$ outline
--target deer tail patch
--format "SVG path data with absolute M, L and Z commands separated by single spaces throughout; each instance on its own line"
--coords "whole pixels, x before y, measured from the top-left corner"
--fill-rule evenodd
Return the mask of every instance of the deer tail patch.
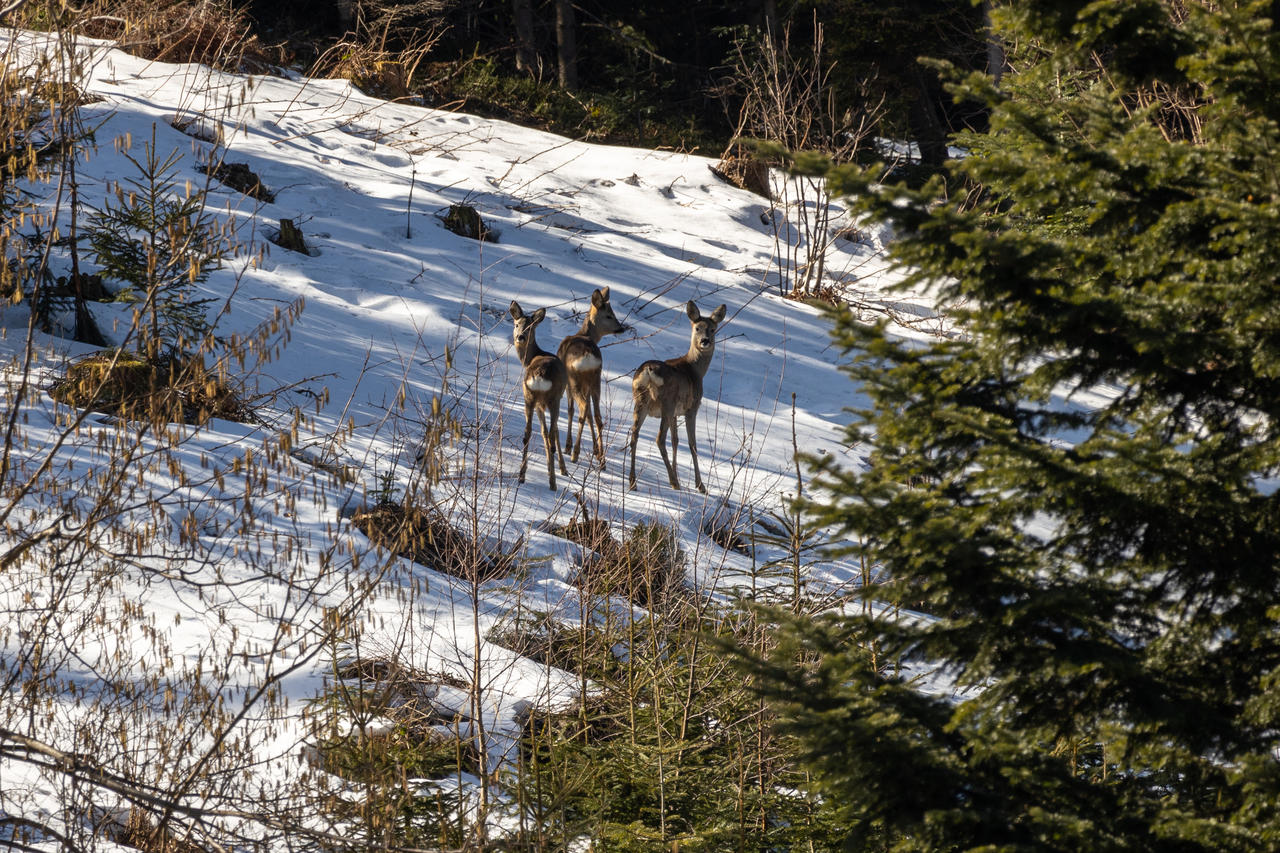
M 663 378 L 655 371 L 653 367 L 645 365 L 637 373 L 633 382 L 633 389 L 657 388 L 661 387 L 664 382 Z
M 572 370 L 576 372 L 588 371 L 598 369 L 603 365 L 601 359 L 593 354 L 587 353 L 573 358 L 569 361 L 567 366 Z

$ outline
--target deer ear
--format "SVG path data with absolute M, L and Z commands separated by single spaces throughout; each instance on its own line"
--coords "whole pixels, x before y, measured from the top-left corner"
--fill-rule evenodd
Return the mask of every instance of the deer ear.
M 711 314 L 710 318 L 718 327 L 723 320 L 726 314 L 726 305 L 722 304 Z
M 530 320 L 533 325 L 540 323 L 545 318 L 546 312 L 546 308 L 545 307 L 537 309 L 531 316 Z
M 522 309 L 517 302 L 513 300 L 510 305 L 509 310 L 510 316 L 514 319 L 519 319 L 524 316 Z
M 609 300 L 609 287 L 604 287 L 606 288 L 594 290 L 591 300 L 592 305 L 598 308 L 604 305 Z
M 686 311 L 690 320 L 695 322 L 700 319 L 701 315 L 699 310 L 695 303 L 691 299 L 686 306 Z

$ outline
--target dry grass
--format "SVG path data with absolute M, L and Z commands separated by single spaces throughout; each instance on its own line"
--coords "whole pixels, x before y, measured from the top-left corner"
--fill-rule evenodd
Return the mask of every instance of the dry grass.
M 500 622 L 485 638 L 489 642 L 517 652 L 522 656 L 545 666 L 550 666 L 594 678 L 600 676 L 608 668 L 604 662 L 612 660 L 612 641 L 599 627 L 592 625 L 570 625 L 543 613 L 522 613 L 517 611 L 514 618 Z
M 265 47 L 252 32 L 252 26 L 246 10 L 234 8 L 228 0 L 97 0 L 83 5 L 71 25 L 76 32 L 93 37 L 114 40 L 121 49 L 146 59 L 177 63 L 201 63 L 221 70 L 260 73 L 282 62 L 281 52 Z
M 131 808 L 123 824 L 113 821 L 102 828 L 103 835 L 112 842 L 147 853 L 208 853 L 207 849 L 160 826 L 145 812 L 137 808 Z
M 326 817 L 337 822 L 352 843 L 330 849 L 435 849 L 456 824 L 457 799 L 442 790 L 420 785 L 419 780 L 453 778 L 482 772 L 482 758 L 464 711 L 455 711 L 435 700 L 441 684 L 468 689 L 464 684 L 405 666 L 394 658 L 378 657 L 349 660 L 338 667 L 337 678 L 318 701 L 314 747 L 303 752 L 312 765 L 349 783 L 349 796 L 325 798 L 320 808 Z
M 491 555 L 484 552 L 479 544 L 453 527 L 443 513 L 435 507 L 421 507 L 387 500 L 353 513 L 352 523 L 374 543 L 400 556 L 449 575 L 470 581 L 482 582 L 509 573 L 514 557 L 508 554 Z
M 184 362 L 172 361 L 154 364 L 133 353 L 105 350 L 82 358 L 69 365 L 65 376 L 48 390 L 57 401 L 76 407 L 105 412 L 129 420 L 171 423 L 204 424 L 214 418 L 244 423 L 253 422 L 254 414 L 249 404 L 223 380 L 208 371 L 196 360 Z
M 576 518 L 566 525 L 552 529 L 553 533 L 576 543 L 591 551 L 571 582 L 588 595 L 621 595 L 639 606 L 651 609 L 665 607 L 685 591 L 685 556 L 671 528 L 655 523 L 642 523 L 634 526 L 625 540 L 620 542 L 613 537 L 606 521 L 589 518 Z
M 825 283 L 810 285 L 807 290 L 797 287 L 785 294 L 785 298 L 796 301 L 805 302 L 817 302 L 833 306 L 845 305 L 849 302 L 844 288 L 838 284 Z
M 464 204 L 455 204 L 450 206 L 448 213 L 443 219 L 445 227 L 450 231 L 460 236 L 483 241 L 497 242 L 496 235 L 485 223 L 474 207 Z
M 710 170 L 718 177 L 730 184 L 754 193 L 766 199 L 772 199 L 769 165 L 744 146 L 734 145 L 723 155 L 721 160 Z
M 444 27 L 441 18 L 445 4 L 402 2 L 371 2 L 361 7 L 354 29 L 324 52 L 309 71 L 309 77 L 336 77 L 348 80 L 367 93 L 393 100 L 411 96 L 416 71 L 439 39 Z
M 391 100 L 408 97 L 410 90 L 411 72 L 404 63 L 391 54 L 344 40 L 325 53 L 313 67 L 311 73 L 315 76 L 334 77 L 348 80 L 364 92 Z

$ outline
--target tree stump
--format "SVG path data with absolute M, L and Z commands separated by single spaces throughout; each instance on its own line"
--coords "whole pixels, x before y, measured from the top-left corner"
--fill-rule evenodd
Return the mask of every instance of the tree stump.
M 451 205 L 448 213 L 444 218 L 444 226 L 452 232 L 461 236 L 484 241 L 496 241 L 493 232 L 487 227 L 474 207 L 464 204 Z
M 291 219 L 281 219 L 277 244 L 289 250 L 305 254 L 310 254 L 301 231 Z

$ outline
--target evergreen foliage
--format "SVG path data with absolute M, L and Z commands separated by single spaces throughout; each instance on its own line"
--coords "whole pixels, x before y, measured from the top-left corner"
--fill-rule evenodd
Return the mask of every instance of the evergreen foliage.
M 677 602 L 663 615 L 616 623 L 594 631 L 560 632 L 561 658 L 581 664 L 591 683 L 587 701 L 573 714 L 535 716 L 528 727 L 522 764 L 513 781 L 519 800 L 530 816 L 529 840 L 536 849 L 572 849 L 576 842 L 601 851 L 704 851 L 837 850 L 839 834 L 832 804 L 802 791 L 807 775 L 795 760 L 797 742 L 774 731 L 774 717 L 722 651 L 736 642 L 762 648 L 768 645 L 768 628 L 749 614 L 718 613 L 685 600 Z
M 785 665 L 787 644 L 773 663 L 760 663 L 793 731 L 805 741 L 820 787 L 855 823 L 850 849 L 1273 850 L 1280 836 L 1276 666 L 1280 659 L 1280 502 L 1274 482 L 1280 460 L 1280 300 L 1276 154 L 1280 141 L 1280 44 L 1269 3 L 1021 1 L 996 6 L 1015 72 L 997 89 L 976 75 L 957 85 L 957 94 L 984 99 L 991 111 L 990 133 L 970 136 L 947 201 L 937 182 L 922 192 L 879 186 L 849 167 L 829 173 L 843 191 L 861 193 L 861 210 L 897 227 L 896 255 L 916 284 L 930 282 L 964 333 L 949 340 L 906 341 L 837 313 L 835 337 L 854 356 L 848 370 L 871 399 L 848 428 L 848 441 L 869 443 L 869 469 L 861 473 L 814 461 L 825 496 L 811 507 L 819 521 L 853 533 L 893 579 L 874 596 L 925 601 L 930 619 L 855 617 L 792 624 L 788 641 L 825 652 L 809 671 Z M 856 639 L 874 643 L 911 673 L 937 669 L 927 686 L 885 674 L 848 647 Z
M 204 212 L 204 193 L 187 186 L 184 194 L 179 195 L 175 169 L 181 156 L 176 150 L 163 160 L 157 152 L 154 138 L 145 144 L 141 160 L 125 154 L 139 173 L 116 186 L 115 201 L 93 216 L 88 227 L 93 255 L 105 274 L 125 285 L 118 298 L 139 303 L 137 346 L 151 362 L 187 355 L 199 348 L 212 330 L 205 313 L 210 300 L 193 298 L 196 285 L 231 252 L 218 225 Z

